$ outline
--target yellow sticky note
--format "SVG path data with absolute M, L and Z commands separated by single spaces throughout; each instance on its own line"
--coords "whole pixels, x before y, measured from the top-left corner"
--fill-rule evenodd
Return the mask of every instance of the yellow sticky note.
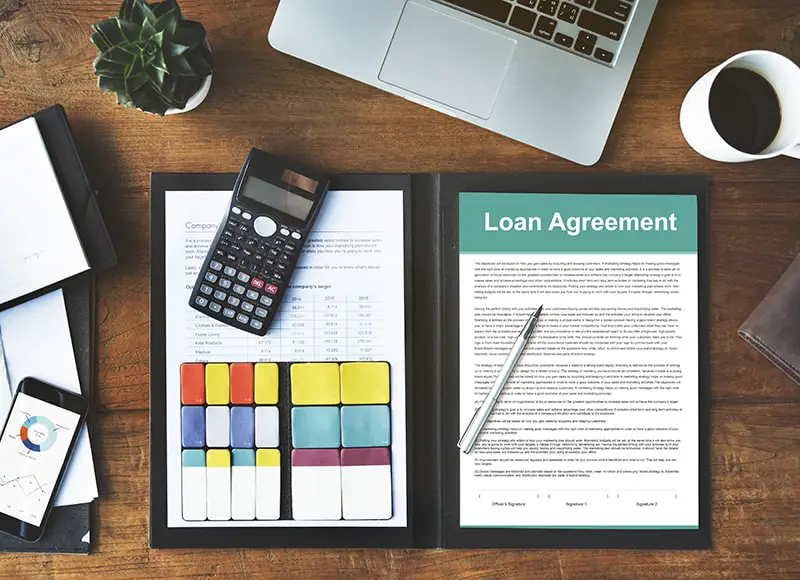
M 346 404 L 387 404 L 390 400 L 390 376 L 388 362 L 353 362 L 351 363 L 342 363 L 340 367 L 341 379 L 341 403 Z
M 230 467 L 231 461 L 230 452 L 226 449 L 212 449 L 207 451 L 206 464 L 207 467 Z
M 258 449 L 256 452 L 256 467 L 280 467 L 280 452 L 276 449 Z
M 230 401 L 230 384 L 229 365 L 224 363 L 210 363 L 206 365 L 205 373 L 206 391 L 206 403 L 209 405 L 227 405 Z
M 296 405 L 333 405 L 340 403 L 339 371 L 338 363 L 300 363 L 291 365 L 291 381 L 292 403 Z
M 278 403 L 278 365 L 275 363 L 257 363 L 255 366 L 254 386 L 255 390 L 254 396 L 256 404 L 263 405 L 274 405 Z

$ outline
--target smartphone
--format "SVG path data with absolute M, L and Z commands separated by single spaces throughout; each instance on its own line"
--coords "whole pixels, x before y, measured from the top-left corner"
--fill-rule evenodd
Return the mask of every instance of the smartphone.
M 32 378 L 26 378 L 21 381 L 0 435 L 0 531 L 33 543 L 41 538 L 61 481 L 89 409 L 88 401 L 83 397 Z

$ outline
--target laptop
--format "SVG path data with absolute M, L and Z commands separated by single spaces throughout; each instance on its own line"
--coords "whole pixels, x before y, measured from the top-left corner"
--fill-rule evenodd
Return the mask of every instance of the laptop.
M 269 43 L 278 50 L 583 165 L 592 165 L 600 159 L 658 0 L 281 0 L 269 33 Z

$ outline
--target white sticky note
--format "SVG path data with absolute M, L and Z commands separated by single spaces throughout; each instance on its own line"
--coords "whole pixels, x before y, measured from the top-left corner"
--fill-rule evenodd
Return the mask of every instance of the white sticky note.
M 255 410 L 255 435 L 256 447 L 263 448 L 277 448 L 279 444 L 279 427 L 278 408 L 271 406 L 258 406 Z
M 341 478 L 341 469 L 338 463 L 338 449 L 295 449 L 292 454 L 292 517 L 296 520 L 339 520 L 342 516 Z
M 280 452 L 276 449 L 259 449 L 256 453 L 256 518 L 260 520 L 276 520 L 280 518 Z
M 208 406 L 206 409 L 206 446 L 213 447 L 228 448 L 230 444 L 230 410 L 228 406 Z
M 230 455 L 229 450 L 213 449 L 207 452 L 206 482 L 207 488 L 207 516 L 209 520 L 231 520 L 231 478 Z
M 235 449 L 231 452 L 233 456 L 231 476 L 231 515 L 233 520 L 253 520 L 256 516 L 256 478 L 255 451 L 251 449 Z
M 360 465 L 358 466 L 342 466 L 341 478 L 342 484 L 342 506 L 343 518 L 347 520 L 381 520 L 390 519 L 392 515 L 392 492 L 391 469 L 390 465 Z
M 207 518 L 207 499 L 205 453 L 202 449 L 195 450 L 183 450 L 182 480 L 182 511 L 183 519 L 189 521 L 201 521 Z

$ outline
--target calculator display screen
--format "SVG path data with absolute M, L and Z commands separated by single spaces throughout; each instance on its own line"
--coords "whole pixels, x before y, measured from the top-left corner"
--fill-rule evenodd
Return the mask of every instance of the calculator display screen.
M 249 175 L 242 189 L 241 195 L 259 203 L 270 206 L 276 210 L 301 220 L 306 219 L 313 205 L 313 201 L 288 191 L 278 186 L 255 177 Z

